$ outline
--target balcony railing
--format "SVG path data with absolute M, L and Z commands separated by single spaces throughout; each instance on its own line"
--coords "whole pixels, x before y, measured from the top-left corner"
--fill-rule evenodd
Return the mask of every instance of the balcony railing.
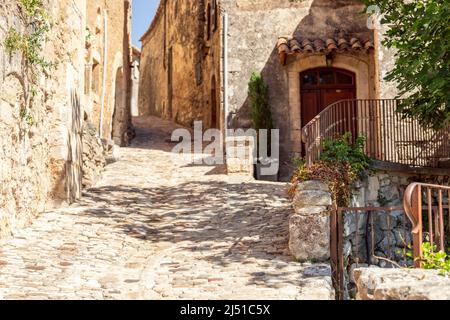
M 435 168 L 440 167 L 450 159 L 450 126 L 438 131 L 424 128 L 416 120 L 403 118 L 400 114 L 396 112 L 399 100 L 386 100 L 342 100 L 331 105 L 324 110 L 302 129 L 302 138 L 305 150 L 306 161 L 309 165 L 319 160 L 322 152 L 322 145 L 325 140 L 339 137 L 348 132 L 352 133 L 354 140 L 359 136 L 366 136 L 365 153 L 370 157 L 375 160 L 416 167 L 426 167 Z
M 435 248 L 439 251 L 448 251 L 448 246 L 450 242 L 450 187 L 446 186 L 418 183 L 413 183 L 406 189 L 404 197 L 404 207 L 406 214 L 412 223 L 413 245 L 413 252 L 415 260 L 415 267 L 422 268 L 423 249 L 422 245 L 426 240 L 431 244 L 432 252 Z

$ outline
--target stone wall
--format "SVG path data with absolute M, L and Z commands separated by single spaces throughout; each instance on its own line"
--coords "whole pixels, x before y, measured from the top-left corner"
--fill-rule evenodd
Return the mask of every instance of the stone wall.
M 41 72 L 38 76 L 38 84 L 35 88 L 36 92 L 27 111 L 29 122 L 22 114 L 28 92 L 26 88 L 29 78 L 24 68 L 24 62 L 21 52 L 10 55 L 6 52 L 3 40 L 12 26 L 19 30 L 24 30 L 25 26 L 18 1 L 4 0 L 0 6 L 0 94 L 0 236 L 8 236 L 16 230 L 26 225 L 40 212 L 66 201 L 72 201 L 81 195 L 81 130 L 84 76 L 84 43 L 79 39 L 84 39 L 85 12 L 86 2 L 82 0 L 72 1 L 63 1 L 49 0 L 42 3 L 55 23 L 48 36 L 48 40 L 42 52 L 47 60 L 58 63 L 58 67 L 50 73 Z
M 83 188 L 88 188 L 95 184 L 95 182 L 99 180 L 106 164 L 106 151 L 102 142 L 98 135 L 98 131 L 95 125 L 86 120 L 83 125 L 83 153 L 82 157 L 83 167 L 83 171 L 82 184 Z
M 379 29 L 377 29 L 375 33 L 376 37 L 375 38 L 377 60 L 378 68 L 377 66 L 378 73 L 377 75 L 379 79 L 379 97 L 385 99 L 391 99 L 396 98 L 398 94 L 398 90 L 395 82 L 390 82 L 385 80 L 387 75 L 395 66 L 395 50 L 386 48 L 383 44 L 388 27 L 385 25 L 381 25 Z
M 188 0 L 184 1 L 161 1 L 157 14 L 149 29 L 142 39 L 141 74 L 139 102 L 140 114 L 145 115 L 154 115 L 175 121 L 186 126 L 193 126 L 194 120 L 204 121 L 204 127 L 208 128 L 213 126 L 211 119 L 212 104 L 216 101 L 216 107 L 220 99 L 220 31 L 220 25 L 208 38 L 207 33 L 207 18 L 206 9 L 210 0 Z M 217 20 L 220 24 L 219 14 Z M 220 110 L 216 112 L 220 116 Z
M 102 138 L 114 140 L 117 145 L 127 146 L 132 135 L 131 120 L 131 64 L 132 58 L 131 35 L 131 0 L 118 0 L 114 1 L 98 0 L 89 0 L 87 6 L 87 22 L 85 35 L 86 43 L 86 83 L 85 88 L 86 106 L 85 110 L 89 120 L 99 128 Z M 106 73 L 105 86 L 103 89 L 104 66 L 106 58 Z M 105 15 L 107 24 L 105 31 Z M 103 106 L 102 112 L 102 99 L 104 95 Z
M 420 182 L 444 185 L 448 185 L 449 181 L 448 172 L 436 170 L 418 169 L 414 172 L 386 170 L 378 170 L 369 174 L 364 178 L 357 182 L 350 207 L 400 207 L 396 211 L 385 211 L 362 212 L 359 216 L 355 212 L 344 213 L 344 258 L 347 270 L 350 294 L 354 294 L 354 290 L 356 285 L 350 275 L 355 268 L 371 265 L 387 268 L 395 267 L 399 265 L 403 267 L 411 267 L 413 263 L 412 259 L 407 257 L 408 247 L 412 242 L 411 232 L 412 226 L 403 209 L 403 199 L 406 188 L 413 182 Z
M 439 274 L 439 271 L 430 270 L 408 269 L 391 269 L 369 268 L 363 268 L 354 270 L 354 276 L 357 286 L 357 300 L 450 300 L 450 279 Z
M 132 50 L 133 54 L 132 66 L 131 79 L 132 92 L 131 97 L 131 116 L 134 117 L 138 117 L 139 115 L 139 109 L 138 104 L 139 92 L 140 70 L 140 59 L 141 53 L 140 49 L 137 48 L 133 46 Z
M 290 234 L 289 247 L 292 255 L 299 261 L 328 261 L 330 257 L 330 208 L 332 204 L 332 198 L 328 186 L 322 182 L 316 181 L 307 181 L 297 185 L 293 202 L 295 214 L 290 217 L 289 228 L 289 236 Z
M 300 70 L 295 69 L 299 62 L 305 60 L 305 68 L 326 67 L 324 55 L 314 55 L 315 60 L 312 62 L 301 57 L 297 59 L 289 60 L 286 68 L 280 64 L 276 44 L 279 36 L 289 37 L 294 36 L 302 39 L 334 37 L 337 32 L 342 31 L 359 36 L 372 37 L 372 32 L 366 28 L 366 18 L 360 14 L 364 6 L 358 1 L 346 0 L 307 0 L 301 1 L 279 0 L 221 0 L 223 9 L 229 13 L 229 93 L 230 109 L 232 119 L 231 124 L 235 127 L 249 127 L 251 123 L 249 113 L 247 90 L 247 84 L 253 71 L 262 72 L 269 87 L 271 103 L 275 128 L 280 129 L 280 136 L 281 178 L 288 179 L 291 173 L 289 167 L 285 165 L 295 156 L 299 156 L 301 152 L 301 127 L 299 79 Z M 350 61 L 343 60 L 342 67 L 352 70 L 361 64 L 357 77 L 361 77 L 360 73 L 369 74 L 368 68 L 369 58 L 362 55 Z M 362 82 L 362 92 L 368 91 L 372 80 L 368 78 Z M 369 98 L 369 96 L 363 95 L 359 98 Z
M 105 120 L 102 133 L 110 140 L 117 131 L 118 143 L 124 143 L 130 135 L 129 124 L 129 77 L 131 14 L 129 1 L 43 0 L 42 4 L 53 23 L 41 53 L 45 59 L 57 65 L 50 71 L 39 71 L 32 92 L 29 85 L 31 78 L 26 71 L 24 59 L 20 51 L 10 55 L 6 50 L 4 41 L 11 27 L 23 32 L 26 26 L 20 3 L 16 0 L 4 0 L 0 6 L 0 123 L 0 237 L 9 236 L 32 221 L 40 212 L 74 201 L 81 196 L 81 188 L 92 182 L 104 166 L 103 147 L 98 144 L 98 122 L 93 126 L 83 122 L 99 119 L 99 108 L 93 107 L 90 93 L 92 76 L 86 70 L 86 61 L 95 56 L 101 63 L 101 58 L 85 47 L 92 49 L 101 42 L 102 19 L 98 20 L 98 12 L 108 9 L 109 36 L 108 51 L 106 106 L 104 116 Z M 117 70 L 123 67 L 123 86 L 116 90 L 115 81 Z M 116 92 L 121 92 L 122 103 L 115 107 Z M 87 34 L 86 25 L 93 30 L 97 43 Z

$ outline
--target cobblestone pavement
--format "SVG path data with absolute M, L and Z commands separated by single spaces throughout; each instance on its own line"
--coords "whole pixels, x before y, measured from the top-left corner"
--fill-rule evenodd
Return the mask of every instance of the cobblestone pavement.
M 170 151 L 174 145 L 168 142 L 170 125 L 158 118 L 137 119 L 138 137 L 130 148 L 121 149 L 120 161 L 108 166 L 102 179 L 91 189 L 85 192 L 83 200 L 72 206 L 43 214 L 29 227 L 0 244 L 0 299 L 327 299 L 332 298 L 328 265 L 300 264 L 292 260 L 287 250 L 288 232 L 288 217 L 292 210 L 286 198 L 284 184 L 262 183 L 224 175 L 221 168 L 189 165 L 181 161 L 173 161 Z M 141 129 L 151 124 L 152 129 Z

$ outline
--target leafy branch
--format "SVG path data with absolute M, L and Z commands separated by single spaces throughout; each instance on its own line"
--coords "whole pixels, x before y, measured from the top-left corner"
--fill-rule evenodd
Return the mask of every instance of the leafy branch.
M 25 24 L 23 32 L 19 31 L 14 27 L 10 28 L 4 42 L 7 53 L 10 55 L 21 53 L 24 59 L 23 64 L 25 70 L 26 78 L 25 84 L 26 88 L 25 106 L 22 106 L 21 115 L 24 120 L 29 124 L 34 122 L 31 115 L 27 110 L 31 105 L 33 97 L 37 94 L 36 86 L 41 72 L 46 72 L 52 68 L 56 67 L 56 63 L 46 60 L 42 53 L 50 31 L 52 26 L 49 16 L 43 7 L 42 0 L 20 0 L 20 6 L 22 10 L 22 17 Z
M 437 246 L 428 242 L 424 242 L 422 246 L 422 252 L 423 250 L 422 258 L 416 258 L 421 261 L 423 269 L 432 270 L 438 270 L 441 275 L 445 276 L 450 275 L 450 256 L 446 252 L 442 251 L 438 251 Z M 407 253 L 407 257 L 414 258 L 412 250 L 411 249 Z
M 399 91 L 399 98 L 403 99 L 398 109 L 404 116 L 418 119 L 423 126 L 438 129 L 443 127 L 450 122 L 450 7 L 447 0 L 418 0 L 414 1 L 388 0 L 362 0 L 368 6 L 374 5 L 378 6 L 383 14 L 381 23 L 391 26 L 386 32 L 383 44 L 389 48 L 395 49 L 395 66 L 388 74 L 385 80 L 395 82 Z

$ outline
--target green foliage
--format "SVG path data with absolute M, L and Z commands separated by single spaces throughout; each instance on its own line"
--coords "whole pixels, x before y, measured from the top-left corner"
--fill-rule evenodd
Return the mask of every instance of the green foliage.
M 292 164 L 293 162 L 294 167 L 299 168 L 305 166 L 305 161 L 304 159 L 299 157 L 296 157 L 292 159 Z
M 428 242 L 424 242 L 422 248 L 423 249 L 422 266 L 424 269 L 433 270 L 439 270 L 441 275 L 450 275 L 450 257 L 447 253 L 442 251 L 438 251 L 436 245 L 432 245 Z M 413 254 L 411 250 L 407 254 L 407 256 L 413 258 Z
M 30 126 L 34 124 L 34 118 L 28 113 L 27 109 L 31 107 L 32 100 L 37 94 L 36 88 L 39 81 L 39 72 L 43 72 L 53 67 L 56 67 L 56 64 L 46 60 L 42 54 L 47 36 L 51 29 L 51 23 L 48 14 L 43 8 L 42 0 L 20 0 L 20 6 L 22 10 L 22 18 L 25 24 L 23 32 L 19 32 L 15 27 L 10 28 L 4 42 L 5 47 L 8 54 L 12 55 L 16 53 L 21 53 L 23 57 L 26 80 L 25 84 L 27 93 L 25 106 L 21 106 L 21 117 Z
M 445 252 L 441 251 L 437 251 L 437 246 L 435 245 L 432 246 L 430 243 L 423 243 L 423 252 L 422 265 L 424 269 L 434 269 L 439 270 L 442 275 L 450 274 L 450 257 Z
M 86 36 L 86 41 L 90 41 L 93 37 L 93 34 L 91 33 L 89 28 L 86 28 L 86 34 L 85 38 Z
M 381 22 L 392 26 L 387 32 L 384 45 L 397 50 L 395 67 L 387 75 L 387 81 L 396 81 L 399 91 L 399 97 L 405 99 L 400 103 L 399 111 L 406 116 L 418 119 L 423 126 L 430 126 L 436 129 L 440 128 L 447 124 L 450 119 L 450 6 L 447 0 L 418 0 L 414 1 L 392 0 L 364 0 L 366 5 L 378 5 L 384 15 Z
M 5 46 L 9 54 L 13 54 L 20 51 L 24 57 L 26 62 L 30 69 L 32 76 L 32 80 L 36 80 L 37 68 L 48 69 L 55 65 L 48 61 L 41 55 L 45 41 L 47 40 L 47 35 L 51 28 L 51 24 L 48 15 L 42 7 L 42 0 L 20 0 L 21 6 L 25 14 L 26 26 L 25 30 L 22 34 L 14 28 L 10 29 L 5 40 Z
M 273 127 L 272 113 L 269 101 L 269 91 L 268 87 L 265 83 L 262 75 L 257 73 L 253 72 L 250 80 L 248 84 L 248 94 L 250 105 L 252 122 L 252 126 L 257 132 L 262 129 L 268 129 L 268 152 L 270 155 L 271 139 L 271 131 Z M 259 144 L 259 138 L 258 140 L 258 146 Z
M 8 32 L 7 36 L 5 40 L 5 47 L 8 54 L 10 54 L 10 55 L 19 50 L 23 47 L 23 39 L 21 34 L 13 27 L 11 27 Z
M 370 159 L 364 154 L 364 147 L 366 139 L 365 137 L 361 136 L 356 139 L 354 143 L 352 141 L 352 134 L 348 132 L 338 139 L 329 139 L 323 142 L 323 151 L 321 155 L 321 160 L 332 164 L 337 162 L 342 163 L 346 163 L 350 165 L 354 173 L 358 173 L 366 169 L 369 165 Z
M 22 7 L 24 10 L 27 16 L 31 17 L 40 15 L 42 11 L 42 0 L 20 0 Z
M 33 126 L 35 122 L 33 116 L 24 109 L 23 109 L 20 114 L 21 118 L 30 126 Z
M 352 144 L 352 133 L 345 133 L 342 137 L 332 140 L 328 140 L 323 143 L 323 152 L 320 160 L 308 167 L 304 161 L 296 160 L 298 167 L 292 179 L 289 194 L 293 196 L 297 186 L 301 181 L 316 180 L 328 183 L 335 205 L 343 207 L 348 206 L 351 198 L 351 191 L 354 184 L 364 171 L 368 169 L 370 165 L 370 160 L 364 153 L 364 145 L 365 139 L 361 136 Z
M 269 101 L 269 94 L 268 87 L 265 83 L 263 77 L 259 74 L 253 73 L 251 77 L 250 81 L 248 85 L 248 94 L 250 103 L 252 123 L 255 130 L 264 129 L 273 129 L 272 115 L 270 106 Z

